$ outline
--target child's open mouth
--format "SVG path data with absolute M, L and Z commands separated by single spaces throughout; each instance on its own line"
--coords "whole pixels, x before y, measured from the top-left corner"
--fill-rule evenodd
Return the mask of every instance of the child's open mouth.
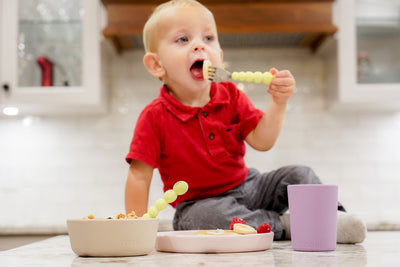
M 203 64 L 204 60 L 198 60 L 194 62 L 190 69 L 192 76 L 195 80 L 204 80 L 203 73 Z

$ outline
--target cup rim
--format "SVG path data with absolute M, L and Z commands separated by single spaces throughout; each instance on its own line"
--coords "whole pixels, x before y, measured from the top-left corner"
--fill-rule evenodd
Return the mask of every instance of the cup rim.
M 287 188 L 292 187 L 300 187 L 298 188 L 303 187 L 338 187 L 338 185 L 328 184 L 292 184 L 287 186 L 289 187 Z

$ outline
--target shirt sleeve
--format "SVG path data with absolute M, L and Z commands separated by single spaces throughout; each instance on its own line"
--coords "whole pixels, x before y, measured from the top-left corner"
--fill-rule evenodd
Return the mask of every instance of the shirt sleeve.
M 141 113 L 137 121 L 134 132 L 129 151 L 126 157 L 126 162 L 129 163 L 133 160 L 131 159 L 139 160 L 148 164 L 155 168 L 158 167 L 161 150 L 160 140 L 155 122 L 158 121 L 153 119 L 154 115 L 151 111 L 151 107 L 147 106 Z
M 235 105 L 236 113 L 240 122 L 240 129 L 241 139 L 245 139 L 250 132 L 255 128 L 260 120 L 265 113 L 261 110 L 256 108 L 245 93 L 237 89 L 236 88 L 236 93 L 235 102 L 234 107 Z

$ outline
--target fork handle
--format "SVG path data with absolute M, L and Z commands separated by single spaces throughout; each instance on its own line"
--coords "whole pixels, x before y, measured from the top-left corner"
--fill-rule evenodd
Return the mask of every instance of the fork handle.
M 239 72 L 232 72 L 231 77 L 233 80 L 250 82 L 259 83 L 269 84 L 271 83 L 273 79 L 273 75 L 269 72 L 265 72 L 263 73 L 258 71 L 256 72 L 252 72 L 248 71 L 246 72 L 243 71 Z

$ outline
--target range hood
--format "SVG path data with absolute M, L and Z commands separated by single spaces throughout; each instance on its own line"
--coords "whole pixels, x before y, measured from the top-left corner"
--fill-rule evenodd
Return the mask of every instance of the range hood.
M 314 52 L 324 40 L 335 33 L 337 29 L 332 22 L 332 5 L 334 0 L 259 0 L 251 1 L 241 0 L 199 0 L 213 12 L 217 25 L 220 40 L 222 47 L 239 46 L 307 46 Z M 166 1 L 148 0 L 102 0 L 107 12 L 107 25 L 102 34 L 111 40 L 117 52 L 122 53 L 127 50 L 142 47 L 141 36 L 144 24 L 156 6 Z

